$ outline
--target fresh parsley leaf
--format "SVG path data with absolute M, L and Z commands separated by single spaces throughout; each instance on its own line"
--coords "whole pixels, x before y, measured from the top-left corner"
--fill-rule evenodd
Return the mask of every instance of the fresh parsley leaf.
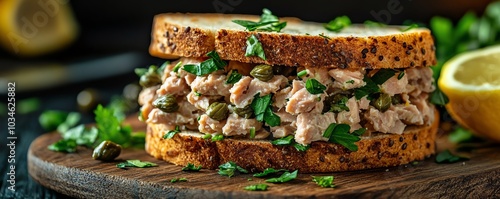
M 405 28 L 404 28 L 400 31 L 404 32 L 408 31 L 412 29 L 418 28 L 419 26 L 420 25 L 413 23 L 415 24 L 411 24 Z
M 455 143 L 460 143 L 471 140 L 473 138 L 473 134 L 469 131 L 461 127 L 457 128 L 454 131 L 449 134 L 448 138 L 450 142 Z
M 326 90 L 326 86 L 325 86 L 315 79 L 313 78 L 309 78 L 311 79 L 307 79 L 306 84 L 306 89 L 309 93 L 314 94 L 321 94 Z
M 264 9 L 260 19 L 259 22 L 256 22 L 244 20 L 233 20 L 232 22 L 236 23 L 246 28 L 246 30 L 252 31 L 256 30 L 267 31 L 273 32 L 271 31 L 279 32 L 284 28 L 285 28 L 287 23 L 285 22 L 279 22 L 279 18 L 277 16 L 273 15 L 271 11 L 265 8 Z
M 151 162 L 136 160 L 126 160 L 126 162 L 119 163 L 115 166 L 117 166 L 117 168 L 126 169 L 128 167 L 134 167 L 141 168 L 152 167 L 159 166 L 156 164 Z
M 114 112 L 112 109 L 108 109 L 99 104 L 97 108 L 94 112 L 96 116 L 95 117 L 96 125 L 98 130 L 98 134 L 99 134 L 97 143 L 100 143 L 105 140 L 108 140 L 123 146 L 125 147 L 130 145 L 129 141 L 131 136 L 131 127 L 122 127 L 120 122 L 117 117 L 114 116 Z
M 294 136 L 293 135 L 289 135 L 287 136 L 282 138 L 276 139 L 271 142 L 274 145 L 282 146 L 284 145 L 288 145 L 292 144 Z
M 210 58 L 197 65 L 190 64 L 188 65 L 184 65 L 183 70 L 187 71 L 188 72 L 197 76 L 202 76 L 208 74 L 209 74 L 215 71 L 224 69 L 224 68 L 227 64 L 225 61 L 221 60 L 219 56 L 215 50 L 208 53 L 207 54 L 208 58 L 209 56 Z
M 267 107 L 264 114 L 264 118 L 263 118 L 266 124 L 267 124 L 271 127 L 278 126 L 280 125 L 281 121 L 280 117 L 274 113 L 272 111 L 271 107 Z
M 70 139 L 66 140 L 64 139 L 62 139 L 48 146 L 48 149 L 54 151 L 60 152 L 64 152 L 71 153 L 76 151 L 77 144 L 75 140 Z
M 204 139 L 208 139 L 212 138 L 212 135 L 210 134 L 205 134 L 205 136 L 204 134 L 202 138 Z
M 395 71 L 392 69 L 381 69 L 375 73 L 371 78 L 372 81 L 379 85 L 383 84 L 384 83 L 389 79 L 395 75 Z
M 454 163 L 460 161 L 468 160 L 468 158 L 462 157 L 452 154 L 449 150 L 445 150 L 445 151 L 440 152 L 436 157 L 435 159 L 436 163 Z
M 266 184 L 253 184 L 255 185 L 251 185 L 244 187 L 244 190 L 253 191 L 266 191 L 268 187 L 268 185 Z
M 442 106 L 446 105 L 449 101 L 448 97 L 442 92 L 438 86 L 436 86 L 436 88 L 431 94 L 430 98 L 430 102 L 436 105 L 438 105 Z
M 297 178 L 298 170 L 293 171 L 295 172 L 289 173 L 291 172 L 286 172 L 281 175 L 280 177 L 276 178 L 271 178 L 266 180 L 266 182 L 275 183 L 282 183 L 290 181 Z
M 333 184 L 334 178 L 334 176 L 312 176 L 312 181 L 317 183 L 320 186 L 326 188 L 334 188 L 335 186 L 335 184 Z
M 180 69 L 182 65 L 182 61 L 180 61 L 174 66 L 173 71 L 173 72 L 177 73 L 179 69 Z
M 400 80 L 404 77 L 405 73 L 404 71 L 401 71 L 398 75 L 397 79 Z
M 82 124 L 78 126 L 77 126 L 66 131 L 60 133 L 63 139 L 66 140 L 73 140 L 75 141 L 77 145 L 84 145 L 88 147 L 91 147 L 95 142 L 98 136 L 98 132 L 97 128 L 93 127 L 87 128 Z
M 372 20 L 367 20 L 363 23 L 367 26 L 370 27 L 384 27 L 388 25 L 385 24 L 380 22 L 370 21 Z
M 213 142 L 218 141 L 222 141 L 224 138 L 225 137 L 221 134 L 216 134 L 218 135 L 213 135 L 211 139 L 212 141 Z
M 353 131 L 352 134 L 357 135 L 355 136 L 360 136 L 364 134 L 365 133 L 367 129 L 365 128 L 360 128 L 358 129 Z
M 378 86 L 371 78 L 366 77 L 365 76 L 363 80 L 366 84 L 366 85 L 360 88 L 355 89 L 355 96 L 357 100 L 359 100 L 365 96 L 375 93 L 380 92 L 380 88 Z
M 339 16 L 341 17 L 337 17 L 326 24 L 324 26 L 327 30 L 336 32 L 340 32 L 343 29 L 351 25 L 351 21 L 349 17 L 345 16 Z
M 344 83 L 350 84 L 354 84 L 356 82 L 352 79 L 347 81 Z
M 68 113 L 66 118 L 65 121 L 57 126 L 57 131 L 61 133 L 64 132 L 68 131 L 71 128 L 75 126 L 79 122 L 81 118 L 81 114 L 76 112 L 71 112 L 69 113 Z
M 348 106 L 347 105 L 347 101 L 350 99 L 346 96 L 344 95 L 335 95 L 331 103 L 330 112 L 339 113 L 343 111 L 348 111 L 350 110 Z
M 261 42 L 258 39 L 253 33 L 247 40 L 246 43 L 247 47 L 246 48 L 245 56 L 257 56 L 263 59 L 264 60 L 266 60 L 265 53 L 262 46 Z
M 304 145 L 297 143 L 294 141 L 294 143 L 292 144 L 296 150 L 302 152 L 307 151 L 310 147 L 310 145 Z
M 358 146 L 354 143 L 360 140 L 359 136 L 358 135 L 349 133 L 350 129 L 350 126 L 346 124 L 339 124 L 331 123 L 327 128 L 323 134 L 323 137 L 329 138 L 330 142 L 339 144 L 343 146 L 352 151 L 358 151 Z
M 257 93 L 254 97 L 253 102 L 252 100 L 251 108 L 253 109 L 257 120 L 261 122 L 263 121 L 271 127 L 280 125 L 281 120 L 279 116 L 272 112 L 271 105 L 271 101 L 272 97 L 271 94 L 261 97 L 260 98 L 260 93 Z
M 307 73 L 307 70 L 303 70 L 299 72 L 298 71 L 297 76 L 300 78 L 304 76 L 307 75 L 308 71 Z
M 39 122 L 42 127 L 43 128 L 47 131 L 52 131 L 61 128 L 59 132 L 65 131 L 70 128 L 77 124 L 80 119 L 80 114 L 76 112 L 70 112 L 70 113 L 62 111 L 52 110 L 47 110 L 42 113 L 39 117 Z
M 188 181 L 187 178 L 181 177 L 183 178 L 174 178 L 170 180 L 171 183 L 182 182 L 187 182 Z
M 185 167 L 182 168 L 182 171 L 200 171 L 202 167 L 201 165 L 197 166 L 196 166 L 193 164 L 192 163 L 188 163 Z
M 224 164 L 220 165 L 219 168 L 218 174 L 225 176 L 232 177 L 235 173 L 235 171 L 237 171 L 241 173 L 248 173 L 248 171 L 239 166 L 235 163 L 231 161 L 229 161 Z
M 232 71 L 225 83 L 228 84 L 234 84 L 238 82 L 242 77 L 242 74 L 239 74 L 237 70 L 232 70 Z
M 249 138 L 250 136 L 250 139 L 254 139 L 255 137 L 256 132 L 255 131 L 255 127 L 251 127 L 250 130 L 249 134 L 250 134 Z
M 289 170 L 283 169 L 278 169 L 270 168 L 266 168 L 265 170 L 260 173 L 256 173 L 252 176 L 257 177 L 263 177 L 267 176 L 271 174 L 282 172 L 285 172 Z
M 171 130 L 166 133 L 163 135 L 163 139 L 170 139 L 174 137 L 175 135 L 176 134 L 180 132 L 179 126 L 177 125 L 176 124 L 175 130 Z

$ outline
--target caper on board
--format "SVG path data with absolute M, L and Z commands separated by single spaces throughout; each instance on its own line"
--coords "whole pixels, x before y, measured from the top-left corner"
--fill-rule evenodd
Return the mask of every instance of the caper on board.
M 225 103 L 213 102 L 215 103 L 210 104 L 210 105 L 207 109 L 206 114 L 212 119 L 219 121 L 223 120 L 227 118 L 229 113 L 228 105 Z
M 153 100 L 153 106 L 165 112 L 170 113 L 177 111 L 179 108 L 179 106 L 174 95 L 166 95 L 158 97 L 154 102 Z
M 121 146 L 113 142 L 109 141 L 102 141 L 94 150 L 92 156 L 92 158 L 96 160 L 109 161 L 113 160 L 117 157 L 118 157 L 121 152 Z
M 254 112 L 252 108 L 251 109 L 251 105 L 248 105 L 243 108 L 239 108 L 235 107 L 233 110 L 233 112 L 234 112 L 241 117 L 248 119 L 252 116 Z
M 391 98 L 388 94 L 384 93 L 382 94 L 380 94 L 380 95 L 376 100 L 372 101 L 372 105 L 376 108 L 382 112 L 384 112 L 389 109 L 389 108 L 391 104 Z
M 250 75 L 262 81 L 264 81 L 266 82 L 273 78 L 273 70 L 272 66 L 268 65 L 258 65 L 254 67 L 250 73 Z

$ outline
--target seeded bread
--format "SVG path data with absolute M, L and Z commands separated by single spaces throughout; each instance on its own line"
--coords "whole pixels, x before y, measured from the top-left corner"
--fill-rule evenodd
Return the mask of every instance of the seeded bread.
M 352 69 L 361 68 L 400 68 L 432 66 L 436 64 L 434 41 L 429 30 L 424 28 L 417 28 L 406 31 L 402 31 L 405 27 L 397 26 L 375 27 L 367 27 L 363 25 L 352 25 L 337 33 L 326 30 L 321 23 L 307 22 L 294 18 L 281 18 L 280 21 L 287 21 L 287 26 L 279 33 L 248 31 L 243 27 L 230 21 L 237 19 L 259 21 L 259 16 L 246 15 L 196 14 L 167 13 L 155 16 L 150 47 L 150 54 L 157 57 L 171 59 L 182 57 L 202 57 L 207 53 L 213 50 L 217 51 L 222 59 L 238 61 L 248 63 L 262 63 L 274 65 L 339 68 L 348 68 Z M 256 57 L 245 57 L 246 39 L 254 33 L 262 44 L 266 56 L 266 60 Z
M 439 112 L 435 111 L 436 115 L 433 124 L 429 126 L 413 127 L 408 128 L 402 135 L 390 134 L 380 134 L 369 136 L 363 136 L 361 141 L 356 143 L 360 149 L 356 152 L 352 152 L 341 145 L 324 142 L 313 142 L 308 150 L 304 152 L 299 152 L 292 146 L 276 146 L 267 141 L 236 139 L 230 138 L 214 142 L 202 138 L 202 134 L 195 132 L 180 132 L 170 139 L 163 139 L 162 136 L 168 131 L 164 124 L 148 124 L 146 139 L 146 151 L 155 158 L 162 159 L 177 165 L 184 166 L 190 163 L 209 169 L 217 169 L 219 165 L 232 160 L 243 168 L 253 171 L 261 171 L 267 168 L 282 168 L 290 170 L 298 170 L 303 173 L 348 171 L 384 167 L 395 166 L 421 160 L 435 153 L 435 139 L 439 124 Z

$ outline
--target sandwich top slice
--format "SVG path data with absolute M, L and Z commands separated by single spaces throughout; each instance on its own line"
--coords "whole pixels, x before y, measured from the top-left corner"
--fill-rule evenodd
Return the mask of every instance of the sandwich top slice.
M 270 12 L 261 16 L 210 14 L 163 14 L 155 16 L 150 53 L 155 56 L 174 60 L 164 65 L 161 70 L 151 69 L 140 78 L 144 88 L 139 97 L 139 102 L 142 106 L 140 115 L 148 125 L 146 141 L 146 151 L 154 156 L 179 165 L 190 163 L 213 169 L 228 161 L 233 161 L 244 168 L 252 170 L 262 170 L 270 168 L 298 169 L 302 172 L 325 172 L 363 169 L 398 165 L 421 159 L 435 152 L 435 138 L 439 116 L 427 98 L 434 89 L 431 66 L 435 64 L 434 44 L 429 29 L 419 28 L 403 31 L 405 27 L 395 26 L 373 27 L 362 25 L 352 25 L 340 30 L 330 31 L 324 28 L 323 24 L 302 21 L 296 18 L 274 18 L 269 23 Z

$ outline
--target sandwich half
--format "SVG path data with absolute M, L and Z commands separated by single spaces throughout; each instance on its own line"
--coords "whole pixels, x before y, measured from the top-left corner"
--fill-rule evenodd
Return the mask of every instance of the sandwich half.
M 302 172 L 327 172 L 357 170 L 400 165 L 423 159 L 435 153 L 435 141 L 439 120 L 438 113 L 428 99 L 434 88 L 431 66 L 436 64 L 434 43 L 430 31 L 424 28 L 409 29 L 399 26 L 384 26 L 352 25 L 339 29 L 327 30 L 323 24 L 303 21 L 296 18 L 273 18 L 271 22 L 265 12 L 262 16 L 242 15 L 169 13 L 157 15 L 154 19 L 150 49 L 150 55 L 171 60 L 158 69 L 151 69 L 140 78 L 144 88 L 139 97 L 141 108 L 140 116 L 147 124 L 146 150 L 150 155 L 177 165 L 186 165 L 190 163 L 214 170 L 229 160 L 250 171 L 261 171 L 267 168 L 298 170 Z

